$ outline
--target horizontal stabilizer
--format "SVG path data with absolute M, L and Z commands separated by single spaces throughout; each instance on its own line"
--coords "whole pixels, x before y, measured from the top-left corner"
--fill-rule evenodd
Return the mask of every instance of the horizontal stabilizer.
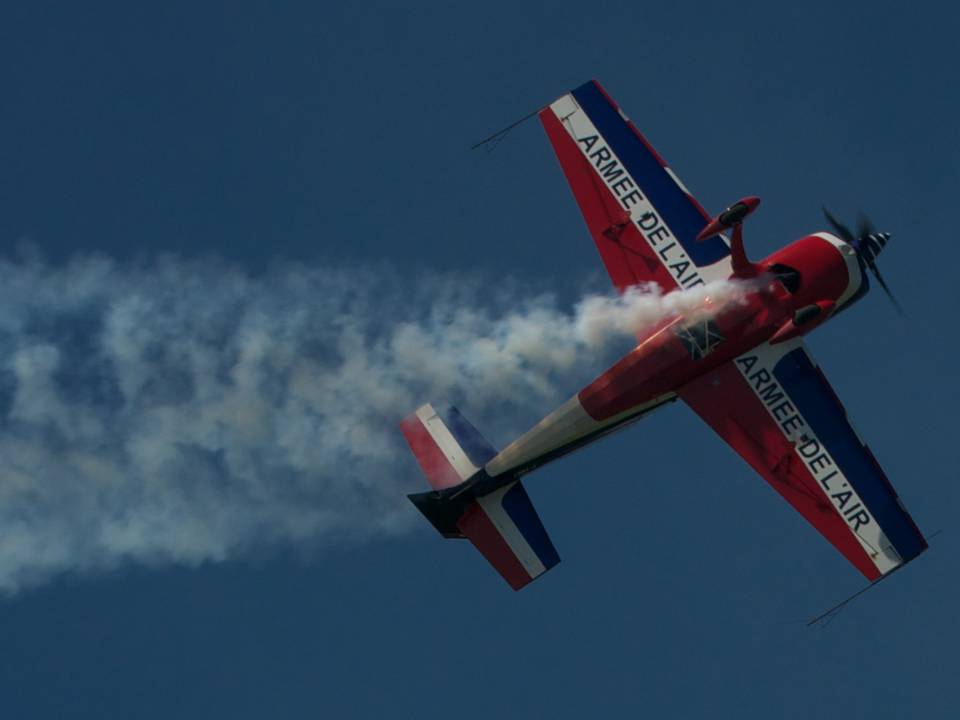
M 519 481 L 514 481 L 481 496 L 472 495 L 471 488 L 444 492 L 427 492 L 409 495 L 410 499 L 445 538 L 467 538 L 514 589 L 518 590 L 557 564 L 560 559 L 527 493 Z
M 456 524 L 461 531 L 515 591 L 520 589 L 560 562 L 560 558 L 522 484 L 518 481 L 479 498 L 469 506 Z

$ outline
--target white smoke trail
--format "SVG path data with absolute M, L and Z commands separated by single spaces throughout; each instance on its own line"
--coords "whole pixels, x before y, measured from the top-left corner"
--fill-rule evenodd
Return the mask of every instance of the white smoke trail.
M 737 283 L 722 283 L 677 295 L 631 292 L 622 299 L 587 297 L 574 312 L 563 312 L 548 296 L 528 297 L 499 283 L 493 301 L 480 281 L 448 277 L 418 278 L 414 292 L 389 268 L 346 269 L 286 265 L 254 277 L 215 261 L 160 260 L 148 266 L 121 265 L 104 258 L 81 258 L 57 267 L 37 261 L 0 261 L 0 591 L 14 592 L 65 572 L 104 571 L 127 562 L 196 564 L 241 556 L 252 549 L 286 544 L 318 548 L 326 538 L 359 538 L 400 532 L 418 519 L 403 494 L 423 486 L 396 428 L 400 418 L 425 400 L 453 399 L 483 428 L 484 413 L 517 411 L 570 395 L 591 378 L 578 373 L 603 344 L 677 311 L 694 312 L 709 294 L 715 305 L 738 300 L 747 290 Z

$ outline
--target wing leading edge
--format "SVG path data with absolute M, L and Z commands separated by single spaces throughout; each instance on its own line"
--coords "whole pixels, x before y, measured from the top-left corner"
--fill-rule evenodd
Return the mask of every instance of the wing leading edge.
M 868 447 L 863 443 L 847 418 L 846 412 L 824 375 L 800 341 L 774 346 L 764 345 L 733 360 L 681 389 L 678 395 L 868 579 L 874 581 L 912 560 L 928 545 Z
M 711 219 L 673 172 L 596 81 L 591 81 L 563 96 L 538 113 L 614 285 L 621 291 L 632 285 L 656 281 L 665 292 L 679 287 L 688 288 L 730 276 L 729 247 L 721 235 L 698 243 L 695 238 Z

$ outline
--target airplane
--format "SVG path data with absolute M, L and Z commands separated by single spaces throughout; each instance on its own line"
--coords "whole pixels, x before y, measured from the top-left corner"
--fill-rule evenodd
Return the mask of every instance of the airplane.
M 656 409 L 678 399 L 690 407 L 872 584 L 888 576 L 927 550 L 927 542 L 871 452 L 847 418 L 846 411 L 804 343 L 804 336 L 863 297 L 869 289 L 868 270 L 897 305 L 875 262 L 890 238 L 863 220 L 856 234 L 823 209 L 833 231 L 808 234 L 756 263 L 748 259 L 743 245 L 743 223 L 759 204 L 758 197 L 743 198 L 712 218 L 596 80 L 587 82 L 537 112 L 612 282 L 619 291 L 654 282 L 665 292 L 693 288 L 719 279 L 755 280 L 745 301 L 724 307 L 714 316 L 692 322 L 682 316 L 671 317 L 640 333 L 635 348 L 504 449 L 497 451 L 454 406 L 426 403 L 402 420 L 399 427 L 433 490 L 408 496 L 444 538 L 467 538 L 515 591 L 521 589 L 561 560 L 523 486 L 522 478 L 532 471 L 649 415 Z

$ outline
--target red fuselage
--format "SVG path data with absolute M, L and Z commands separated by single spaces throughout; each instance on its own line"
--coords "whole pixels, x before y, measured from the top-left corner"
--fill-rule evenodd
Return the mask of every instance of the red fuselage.
M 492 459 L 485 467 L 491 487 L 539 467 L 639 418 L 672 399 L 690 382 L 766 342 L 776 343 L 802 336 L 860 297 L 867 287 L 856 253 L 851 246 L 829 233 L 819 233 L 802 238 L 757 263 L 745 262 L 739 266 L 756 288 L 739 301 L 711 311 L 709 298 L 705 303 L 706 312 L 668 318 L 641 335 L 637 347 Z
M 805 237 L 774 253 L 755 266 L 764 273 L 758 280 L 758 287 L 741 301 L 725 308 L 709 321 L 700 321 L 690 324 L 682 317 L 669 318 L 641 336 L 637 347 L 578 394 L 581 405 L 594 420 L 602 422 L 678 389 L 699 376 L 773 338 L 786 339 L 805 334 L 857 297 L 862 281 L 859 266 L 851 247 L 824 233 Z M 799 313 L 801 323 L 794 322 Z

